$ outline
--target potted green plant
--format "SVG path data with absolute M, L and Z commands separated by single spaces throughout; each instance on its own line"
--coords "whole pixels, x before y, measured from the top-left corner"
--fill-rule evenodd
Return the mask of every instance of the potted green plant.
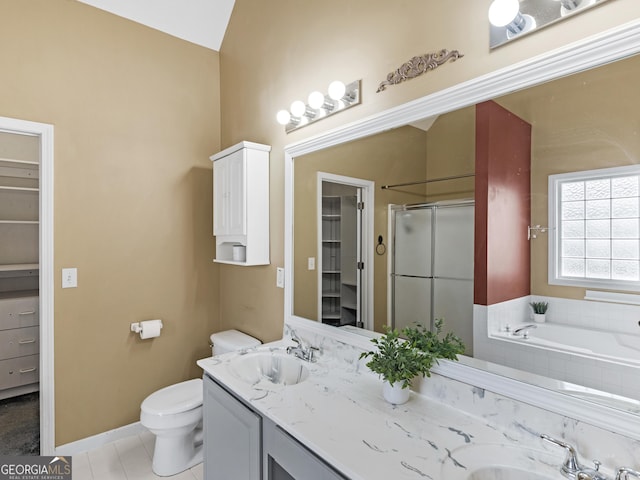
M 418 375 L 430 377 L 430 372 L 433 365 L 438 363 L 439 357 L 457 361 L 457 355 L 464 352 L 465 348 L 463 342 L 454 334 L 450 332 L 442 336 L 442 330 L 443 320 L 439 319 L 435 321 L 434 332 L 419 324 L 403 328 L 400 332 L 395 329 L 385 328 L 385 334 L 370 341 L 378 348 L 361 354 L 360 358 L 371 358 L 366 366 L 383 378 L 383 396 L 389 403 L 398 404 L 405 403 L 409 398 L 411 380 Z
M 538 323 L 544 323 L 546 320 L 546 313 L 549 307 L 549 303 L 544 301 L 537 301 L 535 302 L 530 302 L 530 306 L 533 308 L 533 313 L 534 321 Z

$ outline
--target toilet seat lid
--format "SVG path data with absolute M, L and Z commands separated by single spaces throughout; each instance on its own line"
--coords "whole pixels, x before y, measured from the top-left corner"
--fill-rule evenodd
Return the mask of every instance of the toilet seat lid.
M 196 408 L 202 405 L 203 401 L 203 390 L 202 379 L 197 378 L 165 387 L 151 394 L 142 402 L 141 409 L 147 413 L 157 415 L 168 415 L 182 413 Z

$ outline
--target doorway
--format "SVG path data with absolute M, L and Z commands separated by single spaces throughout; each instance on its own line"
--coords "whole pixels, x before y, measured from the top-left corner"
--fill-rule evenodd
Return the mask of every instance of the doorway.
M 0 252 L 0 400 L 5 411 L 9 409 L 22 418 L 33 434 L 25 440 L 22 454 L 52 455 L 54 448 L 53 344 L 53 126 L 9 118 L 0 117 L 0 243 L 3 247 Z
M 373 281 L 373 263 L 370 241 L 373 230 L 373 216 L 370 212 L 373 205 L 374 182 L 322 172 L 318 172 L 318 226 L 318 319 L 323 323 L 341 327 L 350 326 L 369 329 L 373 327 L 372 289 Z

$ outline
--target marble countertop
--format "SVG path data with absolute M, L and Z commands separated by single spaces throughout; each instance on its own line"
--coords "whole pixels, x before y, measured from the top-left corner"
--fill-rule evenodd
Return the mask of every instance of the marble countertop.
M 518 442 L 484 419 L 467 414 L 440 401 L 412 392 L 408 403 L 398 406 L 389 404 L 382 398 L 382 381 L 356 358 L 345 355 L 321 355 L 316 363 L 303 363 L 310 371 L 309 377 L 299 384 L 286 386 L 276 385 L 264 379 L 252 386 L 230 372 L 229 365 L 240 353 L 232 353 L 199 360 L 198 366 L 249 404 L 257 411 L 277 424 L 344 475 L 354 480 L 397 479 L 446 479 L 442 470 L 448 471 L 467 468 L 456 456 L 470 446 L 478 443 L 517 446 Z M 283 342 L 275 342 L 259 349 L 283 348 Z M 524 446 L 542 450 L 540 444 Z

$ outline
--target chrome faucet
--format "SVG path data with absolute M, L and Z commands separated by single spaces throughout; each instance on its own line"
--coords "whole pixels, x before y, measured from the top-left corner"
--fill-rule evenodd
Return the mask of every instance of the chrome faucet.
M 565 449 L 567 453 L 566 457 L 559 471 L 567 478 L 574 480 L 609 480 L 606 476 L 599 472 L 599 468 L 601 464 L 599 461 L 594 461 L 594 468 L 586 467 L 580 464 L 576 450 L 573 446 L 544 434 L 540 435 L 542 439 Z M 619 472 L 617 480 L 626 480 L 625 477 L 621 477 Z
M 635 478 L 640 479 L 640 472 L 627 467 L 621 467 L 617 469 L 616 480 L 630 480 L 630 476 L 637 477 Z
M 522 327 L 518 328 L 513 331 L 513 335 L 515 336 L 519 336 L 522 331 L 525 338 L 528 337 L 528 330 L 537 328 L 537 325 L 533 324 L 529 324 Z
M 288 354 L 291 354 L 302 360 L 310 362 L 316 362 L 315 352 L 320 350 L 318 348 L 310 345 L 299 338 L 295 332 L 291 330 L 292 341 L 296 343 L 296 346 L 288 346 L 286 350 Z

